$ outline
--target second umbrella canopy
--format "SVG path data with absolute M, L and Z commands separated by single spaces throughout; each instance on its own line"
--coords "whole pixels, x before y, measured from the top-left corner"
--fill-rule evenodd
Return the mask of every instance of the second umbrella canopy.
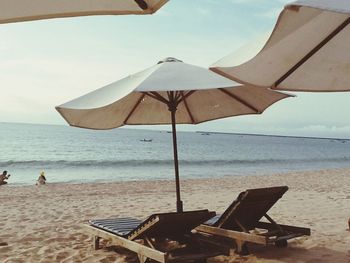
M 228 56 L 215 63 L 211 69 L 216 72 L 231 79 L 257 86 L 268 87 L 278 90 L 323 92 L 338 91 L 350 91 L 350 85 L 350 0 L 299 0 L 285 6 L 268 41 L 259 53 L 253 58 L 240 65 L 235 65 L 236 56 Z

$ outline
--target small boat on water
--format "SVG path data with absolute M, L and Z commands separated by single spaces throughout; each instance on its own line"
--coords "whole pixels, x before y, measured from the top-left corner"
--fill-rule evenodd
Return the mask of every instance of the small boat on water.
M 139 141 L 143 142 L 152 142 L 154 140 L 152 139 L 143 139 Z

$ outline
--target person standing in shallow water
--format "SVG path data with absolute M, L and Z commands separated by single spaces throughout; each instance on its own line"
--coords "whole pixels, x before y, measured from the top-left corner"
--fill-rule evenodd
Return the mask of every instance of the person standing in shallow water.
M 7 171 L 3 171 L 3 172 L 0 176 L 0 185 L 3 185 L 9 183 L 6 181 L 5 180 L 9 179 L 10 175 L 11 174 L 7 174 Z
M 45 173 L 46 172 L 42 171 L 39 176 L 37 180 L 36 186 L 37 185 L 42 185 L 46 184 L 46 180 Z

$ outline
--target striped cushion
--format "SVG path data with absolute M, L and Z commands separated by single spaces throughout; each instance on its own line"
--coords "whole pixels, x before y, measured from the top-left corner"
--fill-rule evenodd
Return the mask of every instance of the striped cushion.
M 215 216 L 205 222 L 204 224 L 211 226 L 214 226 L 217 222 L 221 216 L 221 214 L 219 214 Z
M 143 221 L 138 219 L 127 217 L 123 218 L 115 218 L 105 219 L 89 220 L 89 224 L 93 226 L 107 231 L 117 235 L 119 236 L 126 237 L 130 232 L 138 227 Z

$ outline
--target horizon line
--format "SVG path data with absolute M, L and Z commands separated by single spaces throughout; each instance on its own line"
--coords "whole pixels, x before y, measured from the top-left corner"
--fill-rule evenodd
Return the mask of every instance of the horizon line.
M 183 131 L 179 130 L 177 132 L 203 133 L 210 134 L 236 135 L 255 136 L 277 137 L 293 138 L 308 139 L 313 139 L 334 140 L 341 140 L 339 141 L 345 140 L 349 142 L 350 138 L 330 137 L 307 136 L 297 135 L 282 135 L 276 134 L 254 133 L 232 132 L 228 132 L 222 131 L 224 132 L 216 131 Z M 42 123 L 10 122 L 6 121 L 4 122 L 0 121 L 0 124 L 7 124 L 28 125 L 38 125 L 53 126 L 72 127 L 72 126 L 64 124 L 56 124 Z M 162 131 L 171 132 L 171 129 L 149 129 L 135 128 L 135 126 L 123 126 L 125 127 L 121 127 L 113 129 L 108 130 L 123 129 L 143 130 L 152 131 Z M 146 125 L 139 125 L 142 126 L 148 126 Z M 89 129 L 83 129 L 86 130 L 91 130 Z M 72 128 L 76 128 L 78 127 L 74 127 Z M 84 128 L 79 128 L 82 129 Z

